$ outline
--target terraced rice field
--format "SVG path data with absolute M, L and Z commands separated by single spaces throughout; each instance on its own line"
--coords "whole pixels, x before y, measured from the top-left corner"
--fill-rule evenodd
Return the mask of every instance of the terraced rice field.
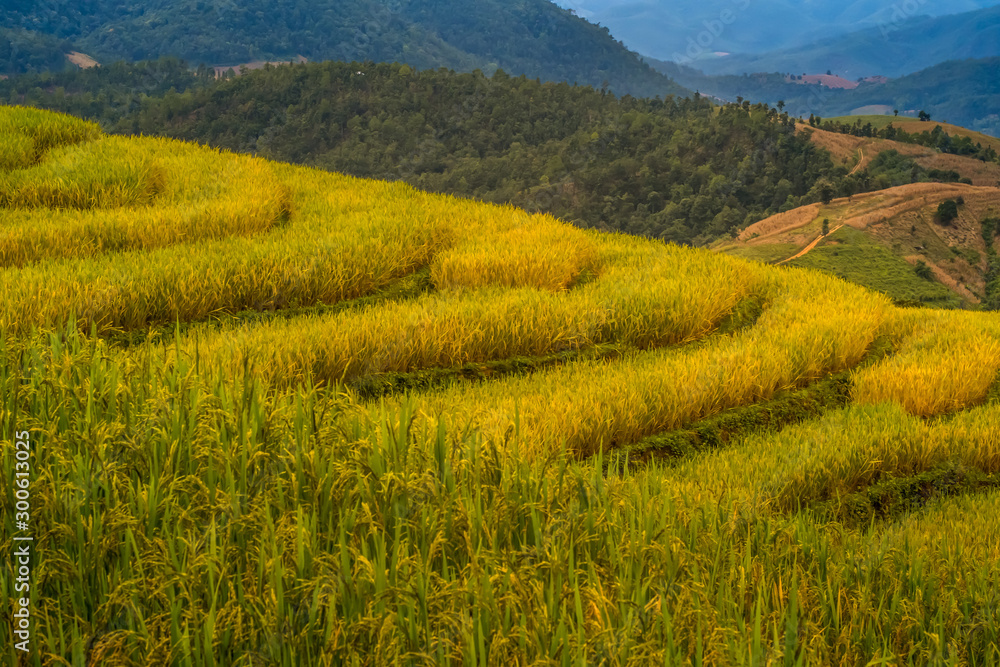
M 1000 327 L 994 314 L 895 308 L 886 297 L 816 271 L 777 267 L 641 239 L 579 230 L 549 217 L 155 139 L 103 137 L 95 126 L 54 114 L 0 106 L 0 426 L 5 480 L 23 470 L 12 443 L 30 433 L 30 523 L 22 527 L 14 485 L 4 485 L 2 557 L 10 564 L 17 535 L 32 535 L 31 651 L 23 656 L 7 623 L 0 634 L 6 661 L 37 665 L 530 665 L 997 665 L 1000 661 Z M 5 610 L 22 595 L 8 576 L 0 586 Z

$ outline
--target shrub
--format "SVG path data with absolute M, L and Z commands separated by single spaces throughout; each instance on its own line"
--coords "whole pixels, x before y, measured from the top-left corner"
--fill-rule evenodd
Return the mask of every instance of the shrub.
M 928 280 L 933 280 L 934 276 L 932 271 L 930 268 L 924 261 L 921 260 L 916 263 L 915 271 L 919 277 Z
M 958 217 L 958 203 L 954 200 L 949 199 L 941 202 L 937 210 L 937 217 L 941 224 L 948 225 Z

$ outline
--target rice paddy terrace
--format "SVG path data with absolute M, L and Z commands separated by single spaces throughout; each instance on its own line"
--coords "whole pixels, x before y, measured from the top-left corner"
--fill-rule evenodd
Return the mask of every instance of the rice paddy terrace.
M 106 137 L 86 122 L 21 107 L 0 107 L 0 421 L 4 479 L 21 470 L 12 442 L 30 433 L 30 525 L 19 526 L 14 486 L 4 483 L 2 557 L 11 563 L 14 535 L 33 535 L 31 653 L 22 656 L 6 622 L 0 634 L 6 661 L 69 665 L 794 665 L 997 665 L 1000 656 L 1000 319 L 989 313 L 898 308 L 886 297 L 830 275 L 571 227 L 553 218 L 159 139 Z M 5 610 L 21 595 L 7 577 L 0 587 Z

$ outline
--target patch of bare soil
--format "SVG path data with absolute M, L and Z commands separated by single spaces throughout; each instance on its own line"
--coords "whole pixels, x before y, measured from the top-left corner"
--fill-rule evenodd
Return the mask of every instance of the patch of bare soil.
M 70 62 L 82 69 L 87 69 L 101 65 L 94 58 L 82 53 L 73 51 L 67 54 L 66 57 Z

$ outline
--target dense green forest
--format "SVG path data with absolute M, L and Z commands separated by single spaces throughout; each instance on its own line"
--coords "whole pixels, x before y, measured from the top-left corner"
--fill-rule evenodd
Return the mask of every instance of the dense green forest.
M 445 67 L 463 72 L 479 68 L 489 74 L 499 68 L 534 78 L 607 87 L 618 93 L 651 96 L 683 93 L 682 89 L 611 37 L 607 29 L 596 26 L 545 0 L 478 0 L 474 4 L 458 0 L 247 0 L 238 4 L 227 0 L 191 0 L 124 3 L 113 0 L 27 2 L 20 0 L 0 6 L 0 25 L 16 28 L 40 40 L 65 41 L 62 53 L 74 47 L 103 63 L 175 56 L 194 64 L 230 65 L 263 60 L 288 60 L 300 55 L 312 61 L 346 60 L 406 63 L 419 69 Z M 25 72 L 43 68 L 0 53 L 0 71 Z
M 120 61 L 109 65 L 81 70 L 76 68 L 16 76 L 0 82 L 0 101 L 13 105 L 20 104 L 55 110 L 98 121 L 108 130 L 129 113 L 138 112 L 149 97 L 160 97 L 171 91 L 184 91 L 215 84 L 214 76 L 208 70 L 192 71 L 187 64 L 175 57 L 132 64 Z
M 642 234 L 688 244 L 706 244 L 776 212 L 824 199 L 921 180 L 953 180 L 954 174 L 931 174 L 904 158 L 890 156 L 851 176 L 795 128 L 795 119 L 766 105 L 734 104 L 717 107 L 704 98 L 620 98 L 605 91 L 510 76 L 500 69 L 490 78 L 480 72 L 420 71 L 401 64 L 322 63 L 273 67 L 218 81 L 207 71 L 189 71 L 182 61 L 171 60 L 17 77 L 0 83 L 0 100 L 67 112 L 100 122 L 109 132 L 164 135 L 359 176 L 407 181 L 420 188 L 553 213 L 580 226 Z
M 28 30 L 0 27 L 0 75 L 14 75 L 20 73 L 64 69 L 68 63 L 64 55 L 73 49 L 69 40 L 62 40 L 55 37 Z

